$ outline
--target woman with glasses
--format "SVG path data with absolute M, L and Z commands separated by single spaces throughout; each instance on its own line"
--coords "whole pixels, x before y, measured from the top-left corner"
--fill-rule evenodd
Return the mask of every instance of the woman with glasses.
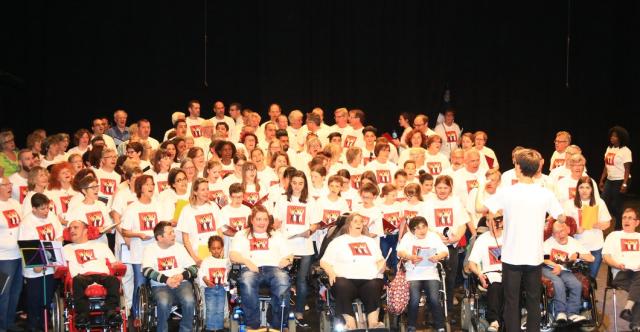
M 101 232 L 106 228 L 112 224 L 111 216 L 105 204 L 98 199 L 99 189 L 98 179 L 88 176 L 83 179 L 79 182 L 80 192 L 85 196 L 81 203 L 73 207 L 66 215 L 67 221 L 72 221 L 79 220 L 90 226 L 98 228 Z M 95 241 L 100 241 L 107 245 L 109 244 L 105 233 Z
M 158 200 L 160 207 L 159 219 L 165 221 L 170 221 L 173 225 L 177 225 L 178 218 L 183 207 L 187 205 L 189 200 L 189 194 L 187 184 L 187 176 L 184 170 L 176 168 L 169 170 L 168 180 L 170 189 L 165 190 L 158 196 Z

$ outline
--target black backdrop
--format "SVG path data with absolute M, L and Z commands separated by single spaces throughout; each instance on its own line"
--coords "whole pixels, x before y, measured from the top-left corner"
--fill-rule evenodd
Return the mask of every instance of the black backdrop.
M 265 115 L 270 102 L 279 102 L 285 111 L 297 108 L 307 112 L 314 106 L 322 106 L 330 119 L 336 107 L 363 108 L 369 121 L 384 130 L 392 130 L 400 111 L 422 112 L 431 115 L 433 125 L 445 85 L 449 84 L 458 113 L 457 120 L 466 130 L 485 129 L 503 165 L 510 166 L 510 149 L 516 145 L 535 146 L 548 158 L 553 150 L 554 132 L 566 128 L 585 152 L 592 176 L 599 177 L 608 127 L 622 123 L 636 139 L 639 125 L 631 119 L 639 105 L 637 97 L 640 73 L 638 44 L 639 12 L 637 1 L 571 1 L 570 11 L 567 1 L 526 2 L 510 1 L 207 1 L 187 1 L 65 1 L 27 0 L 1 3 L 0 93 L 1 127 L 12 127 L 20 139 L 33 128 L 46 127 L 50 132 L 69 131 L 88 126 L 94 115 L 110 115 L 116 107 L 126 108 L 132 121 L 141 117 L 152 119 L 154 136 L 159 137 L 170 124 L 169 113 L 185 109 L 186 100 L 197 97 L 203 104 L 203 116 L 210 116 L 213 100 L 236 101 Z M 565 87 L 567 27 L 571 27 L 571 35 L 569 88 Z M 204 30 L 209 36 L 206 51 L 208 87 L 204 87 L 205 71 Z

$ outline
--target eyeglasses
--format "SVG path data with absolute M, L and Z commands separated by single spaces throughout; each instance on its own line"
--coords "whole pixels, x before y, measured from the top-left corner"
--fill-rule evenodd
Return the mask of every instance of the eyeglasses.
M 176 178 L 175 181 L 176 182 L 178 183 L 186 181 L 188 179 L 185 177 L 183 178 Z
M 91 186 L 88 186 L 84 189 L 98 189 L 99 187 L 99 185 L 95 185 Z

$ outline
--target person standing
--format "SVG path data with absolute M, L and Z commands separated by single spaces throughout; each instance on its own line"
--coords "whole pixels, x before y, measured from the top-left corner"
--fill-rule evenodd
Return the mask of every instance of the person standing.
M 609 130 L 609 145 L 606 150 L 604 158 L 605 164 L 599 183 L 599 187 L 602 192 L 602 197 L 615 219 L 615 229 L 618 230 L 622 229 L 622 211 L 624 199 L 628 188 L 628 183 L 631 177 L 630 173 L 632 161 L 632 153 L 628 146 L 630 138 L 629 134 L 625 128 L 616 125 Z

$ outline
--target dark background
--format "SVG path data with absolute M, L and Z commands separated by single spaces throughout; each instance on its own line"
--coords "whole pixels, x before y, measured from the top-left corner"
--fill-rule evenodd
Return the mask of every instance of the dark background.
M 29 131 L 42 126 L 50 133 L 88 127 L 93 116 L 111 115 L 118 106 L 127 110 L 131 121 L 145 116 L 153 122 L 153 136 L 158 137 L 170 126 L 170 112 L 186 109 L 187 99 L 201 99 L 204 117 L 210 117 L 213 101 L 238 102 L 266 116 L 267 104 L 278 101 L 286 112 L 297 108 L 306 112 L 316 105 L 322 107 L 330 124 L 335 107 L 362 108 L 367 114 L 367 121 L 384 130 L 392 130 L 401 111 L 429 114 L 431 127 L 442 104 L 442 92 L 448 83 L 458 112 L 457 121 L 466 130 L 485 130 L 505 170 L 510 167 L 510 151 L 515 144 L 536 147 L 549 159 L 556 130 L 570 130 L 574 142 L 583 148 L 591 175 L 599 179 L 609 127 L 618 124 L 625 126 L 632 136 L 631 149 L 637 153 L 638 124 L 632 117 L 639 107 L 638 96 L 640 72 L 638 38 L 640 11 L 637 1 L 571 1 L 571 10 L 566 1 L 523 2 L 513 1 L 359 1 L 332 0 L 312 1 L 69 1 L 24 0 L 3 2 L 0 6 L 0 93 L 1 127 L 13 127 L 20 145 Z M 566 85 L 566 35 L 570 26 L 571 36 L 569 89 Z M 208 88 L 205 84 L 204 30 L 210 36 L 206 50 Z M 640 175 L 637 163 L 632 174 Z

